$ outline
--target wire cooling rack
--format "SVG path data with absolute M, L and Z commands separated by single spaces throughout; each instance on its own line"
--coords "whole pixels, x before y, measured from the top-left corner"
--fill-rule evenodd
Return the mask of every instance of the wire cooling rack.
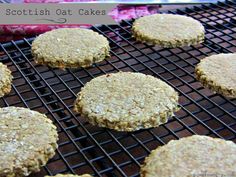
M 31 176 L 41 177 L 47 174 L 52 175 L 59 173 L 75 173 L 79 174 L 88 173 L 97 176 L 139 176 L 140 165 L 151 150 L 166 143 L 171 140 L 195 134 L 208 135 L 214 137 L 218 137 L 236 142 L 236 99 L 229 100 L 204 88 L 194 77 L 194 67 L 201 59 L 211 54 L 236 52 L 236 1 L 227 1 L 214 4 L 206 5 L 169 12 L 190 16 L 202 22 L 206 29 L 206 40 L 202 45 L 171 49 L 165 49 L 136 42 L 131 36 L 130 29 L 133 21 L 123 21 L 120 25 L 110 26 L 103 25 L 92 29 L 104 35 L 109 39 L 111 47 L 111 58 L 90 68 L 65 70 L 51 69 L 45 66 L 36 65 L 32 58 L 30 50 L 33 38 L 5 43 L 0 45 L 0 61 L 8 65 L 14 77 L 11 94 L 0 99 L 0 106 L 16 106 L 27 107 L 45 114 L 52 119 L 58 130 L 60 138 L 59 147 L 54 158 L 50 160 L 46 166 L 42 168 L 40 172 Z M 132 133 L 118 132 L 90 125 L 86 120 L 72 110 L 76 95 L 84 84 L 93 78 L 103 74 L 118 71 L 129 71 L 145 73 L 160 78 L 175 88 L 180 95 L 181 110 L 177 112 L 175 117 L 170 119 L 169 122 L 157 128 L 137 131 Z

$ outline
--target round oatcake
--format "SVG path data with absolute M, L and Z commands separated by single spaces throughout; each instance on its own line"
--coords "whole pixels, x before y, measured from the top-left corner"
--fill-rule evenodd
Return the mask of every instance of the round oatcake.
M 24 108 L 16 107 L 7 107 L 3 108 L 0 108 L 0 177 L 7 177 L 28 176 L 31 172 L 35 172 L 39 171 L 41 166 L 45 165 L 48 160 L 54 156 L 55 152 L 54 152 L 57 147 L 56 141 L 58 140 L 58 135 L 56 129 L 51 120 L 41 113 Z
M 90 123 L 101 127 L 105 127 L 119 131 L 133 131 L 145 128 L 156 127 L 167 122 L 169 116 L 173 116 L 173 112 L 178 110 L 178 94 L 174 89 L 164 82 L 152 76 L 139 73 L 125 72 L 120 72 L 118 73 L 109 74 L 97 77 L 86 84 L 78 95 L 75 104 L 75 111 L 80 113 L 87 118 Z
M 8 67 L 0 62 L 0 97 L 2 97 L 6 94 L 8 94 L 11 90 L 12 77 L 11 72 L 8 68 L 6 68 Z
M 186 46 L 198 44 L 204 42 L 204 35 L 205 31 L 203 25 L 198 21 L 190 17 L 180 15 L 166 14 L 153 14 L 155 15 L 145 16 L 138 19 L 134 22 L 132 27 L 133 35 L 138 41 L 144 42 L 155 45 L 158 45 L 165 48 L 170 48 Z
M 236 146 L 233 142 L 215 138 L 205 136 L 195 135 L 189 137 L 178 140 L 172 140 L 166 145 L 159 147 L 150 154 L 145 160 L 144 164 L 141 168 L 141 177 L 152 177 L 156 176 L 161 177 L 183 177 L 218 176 L 232 176 L 232 177 L 236 175 Z
M 53 177 L 92 177 L 91 175 L 88 174 L 83 174 L 83 175 L 73 175 L 73 174 L 58 174 L 54 176 Z M 50 177 L 50 176 L 45 176 L 45 177 Z M 52 176 L 51 177 L 52 177 Z
M 200 61 L 195 70 L 197 80 L 199 80 L 203 85 L 203 86 L 207 87 L 213 91 L 214 91 L 227 97 L 236 98 L 236 54 L 216 54 L 218 55 L 214 55 L 205 58 Z
M 32 43 L 32 54 L 35 60 L 39 64 L 43 64 L 48 65 L 51 67 L 65 68 L 86 67 L 90 66 L 94 63 L 99 62 L 103 60 L 109 56 L 109 51 L 110 49 L 108 40 L 103 36 L 89 29 L 75 28 L 63 28 L 50 31 L 38 36 Z

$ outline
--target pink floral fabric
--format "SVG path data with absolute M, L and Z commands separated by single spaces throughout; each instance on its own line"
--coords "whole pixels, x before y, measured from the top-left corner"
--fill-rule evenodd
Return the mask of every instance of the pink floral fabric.
M 63 28 L 67 27 L 71 28 L 76 27 L 81 27 L 81 25 L 1 25 L 0 28 L 0 41 L 5 41 L 11 39 L 15 39 L 19 36 L 31 36 L 43 33 L 50 30 L 58 28 Z M 135 6 L 134 6 L 119 5 L 108 14 L 116 21 L 119 22 L 122 20 L 130 19 L 133 18 L 137 18 L 141 16 L 149 15 L 157 12 L 159 7 L 158 5 Z M 24 3 L 52 3 L 71 2 L 80 2 L 97 1 L 95 0 L 24 0 Z M 82 27 L 88 27 L 91 25 L 82 25 Z M 18 1 L 20 0 L 16 0 L 14 1 Z

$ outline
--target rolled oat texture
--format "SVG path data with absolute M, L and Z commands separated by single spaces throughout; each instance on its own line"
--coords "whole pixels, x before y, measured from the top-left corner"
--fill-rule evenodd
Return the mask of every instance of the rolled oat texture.
M 13 78 L 11 74 L 11 72 L 7 67 L 6 65 L 5 65 L 0 62 L 0 97 L 2 97 L 7 94 L 10 93 L 11 89 L 12 79 Z
M 36 63 L 41 64 L 47 65 L 51 67 L 62 68 L 69 68 L 86 67 L 90 66 L 94 63 L 100 62 L 109 56 L 109 51 L 110 49 L 108 40 L 103 36 L 89 29 L 75 28 L 62 28 L 60 29 L 53 30 L 40 35 L 33 41 L 32 46 L 32 54 Z
M 46 164 L 48 160 L 54 156 L 57 145 L 58 135 L 56 129 L 51 120 L 41 113 L 24 108 L 16 107 L 7 107 L 3 108 L 0 108 L 0 177 L 16 177 L 27 176 L 33 172 L 38 172 L 42 166 Z
M 178 140 L 172 140 L 164 146 L 159 147 L 155 150 L 152 151 L 150 155 L 146 158 L 144 163 L 141 169 L 141 177 L 182 177 L 205 176 L 236 176 L 236 144 L 231 141 L 222 140 L 222 139 L 208 137 L 206 136 L 195 135 L 189 137 Z
M 218 55 L 213 55 L 205 58 L 201 60 L 199 64 L 196 67 L 195 71 L 196 75 L 196 79 L 200 81 L 203 85 L 203 86 L 208 88 L 217 93 L 221 94 L 226 97 L 232 98 L 236 98 L 236 54 L 216 54 Z
M 91 124 L 112 129 L 119 131 L 133 131 L 145 128 L 157 127 L 161 124 L 166 123 L 169 117 L 173 116 L 174 111 L 178 111 L 178 93 L 170 86 L 164 82 L 152 76 L 140 73 L 124 72 L 117 72 L 119 73 L 108 74 L 97 77 L 86 84 L 78 95 L 74 107 L 75 111 L 81 113 Z
M 166 48 L 171 48 L 187 46 L 192 45 L 196 45 L 202 43 L 204 40 L 205 30 L 202 24 L 198 21 L 190 17 L 185 16 L 181 15 L 167 14 L 153 14 L 155 15 L 145 16 L 135 20 L 132 27 L 133 36 L 139 41 L 151 44 L 160 46 Z

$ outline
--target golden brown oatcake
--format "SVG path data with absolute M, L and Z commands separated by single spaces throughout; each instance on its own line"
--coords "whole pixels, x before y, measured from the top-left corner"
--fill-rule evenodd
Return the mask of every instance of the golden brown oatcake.
M 39 171 L 41 166 L 45 165 L 49 159 L 53 157 L 55 153 L 55 150 L 57 147 L 56 141 L 58 140 L 58 135 L 56 129 L 51 120 L 41 113 L 24 108 L 16 107 L 6 107 L 4 108 L 0 108 L 0 177 L 13 177 L 28 176 L 30 173 Z
M 207 57 L 201 60 L 201 61 L 197 66 L 195 70 L 197 80 L 198 80 L 206 87 L 207 87 L 213 91 L 214 91 L 227 97 L 236 98 L 236 54 L 216 54 L 218 55 L 213 55 L 209 57 Z
M 166 48 L 170 48 L 194 45 L 204 42 L 204 35 L 205 31 L 203 25 L 198 21 L 190 17 L 180 15 L 166 14 L 153 14 L 155 15 L 145 16 L 138 19 L 134 22 L 132 27 L 133 35 L 138 41 L 144 42 L 160 46 Z
M 174 89 L 164 82 L 152 76 L 140 73 L 124 72 L 109 74 L 97 77 L 86 84 L 78 95 L 74 107 L 75 111 L 80 113 L 87 118 L 90 123 L 101 127 L 105 127 L 119 131 L 133 131 L 145 128 L 156 127 L 167 122 L 169 116 L 173 116 L 173 112 L 178 110 L 178 94 Z
M 236 176 L 236 144 L 230 141 L 226 141 L 221 139 L 213 138 L 205 136 L 194 135 L 189 137 L 178 140 L 172 140 L 166 145 L 159 147 L 150 154 L 145 160 L 144 164 L 141 169 L 141 177 L 152 177 L 156 176 L 161 177 L 185 177 L 202 176 L 202 174 L 206 176 L 216 176 L 216 174 L 219 176 Z
M 64 28 L 62 29 L 58 29 L 47 32 L 39 36 L 33 41 L 32 46 L 32 54 L 35 60 L 39 64 L 43 64 L 48 65 L 51 67 L 65 68 L 86 67 L 90 66 L 94 63 L 104 60 L 105 58 L 109 56 L 109 51 L 110 49 L 108 40 L 103 36 L 89 29 L 75 28 Z
M 0 97 L 2 97 L 6 94 L 8 94 L 11 90 L 12 77 L 11 72 L 8 68 L 6 68 L 8 67 L 0 62 Z
M 58 174 L 52 177 L 93 177 L 91 175 L 87 174 L 80 175 L 66 174 Z M 47 177 L 51 177 L 49 176 L 44 176 Z

